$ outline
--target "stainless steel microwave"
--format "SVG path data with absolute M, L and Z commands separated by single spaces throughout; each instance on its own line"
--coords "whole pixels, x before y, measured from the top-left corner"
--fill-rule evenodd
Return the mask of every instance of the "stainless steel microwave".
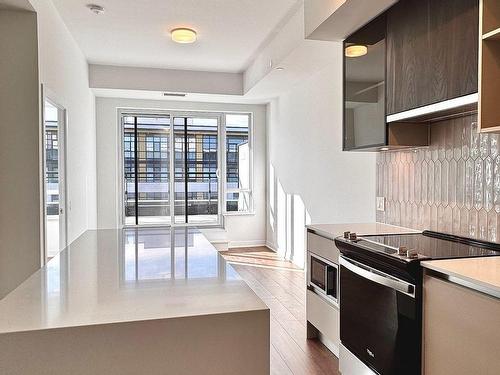
M 312 253 L 308 253 L 308 288 L 328 300 L 338 305 L 338 296 L 339 286 L 338 280 L 339 278 L 338 265 L 329 261 L 326 259 Z

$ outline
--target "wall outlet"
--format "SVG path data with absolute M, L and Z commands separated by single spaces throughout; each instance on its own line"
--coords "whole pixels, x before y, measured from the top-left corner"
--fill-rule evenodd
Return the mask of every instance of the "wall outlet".
M 376 210 L 384 212 L 385 210 L 385 197 L 376 197 Z

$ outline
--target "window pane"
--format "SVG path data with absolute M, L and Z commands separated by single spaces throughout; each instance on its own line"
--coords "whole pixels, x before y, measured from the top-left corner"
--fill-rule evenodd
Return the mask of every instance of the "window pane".
M 241 115 L 229 114 L 226 117 L 226 168 L 227 172 L 226 179 L 228 190 L 235 189 L 250 189 L 250 155 L 249 140 L 250 116 L 246 114 Z
M 124 203 L 125 225 L 136 224 L 135 221 L 135 144 L 134 119 L 131 117 L 124 117 L 124 149 L 125 149 L 123 165 L 124 165 Z
M 162 158 L 160 151 L 161 143 L 165 144 L 168 151 L 170 132 L 170 119 L 166 117 L 137 116 L 137 146 L 138 168 L 137 174 L 138 184 L 138 224 L 170 224 L 170 210 L 169 177 L 168 172 L 170 162 L 167 151 Z
M 123 118 L 124 128 L 123 144 L 124 152 L 124 164 L 125 224 L 151 224 L 170 223 L 169 160 L 169 145 L 170 119 L 166 117 L 146 116 L 127 116 Z M 135 137 L 135 130 L 137 130 L 137 145 Z M 158 152 L 163 146 L 164 152 Z M 137 171 L 135 167 L 137 155 Z M 136 223 L 136 208 L 138 219 Z M 134 127 L 137 120 L 137 129 Z M 136 193 L 136 183 L 138 189 Z
M 59 129 L 59 118 L 58 109 L 48 102 L 44 102 L 45 138 L 45 191 L 46 195 L 45 208 L 45 223 L 47 231 L 46 240 L 46 244 L 47 258 L 49 259 L 55 256 L 60 251 L 59 234 L 59 192 L 60 188 L 59 183 L 59 151 L 58 147 Z
M 176 146 L 176 158 L 175 162 L 176 174 L 175 192 L 176 200 L 176 223 L 185 222 L 186 213 L 188 223 L 197 224 L 216 223 L 218 219 L 218 178 L 216 172 L 218 165 L 217 153 L 218 131 L 218 120 L 214 118 L 193 117 L 195 118 L 174 118 Z M 184 146 L 187 147 L 186 162 L 184 158 Z M 187 193 L 185 189 L 185 177 L 187 181 Z M 186 128 L 183 127 L 186 121 Z
M 226 198 L 226 212 L 246 212 L 250 211 L 250 206 L 251 192 L 237 192 L 235 193 L 227 193 Z

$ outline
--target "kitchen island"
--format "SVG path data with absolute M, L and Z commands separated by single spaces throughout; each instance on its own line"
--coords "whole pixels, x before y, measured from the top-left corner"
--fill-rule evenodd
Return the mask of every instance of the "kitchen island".
M 269 309 L 246 284 L 197 229 L 136 229 L 87 231 L 0 302 L 0 373 L 5 375 L 22 374 L 108 374 L 265 374 L 269 374 Z

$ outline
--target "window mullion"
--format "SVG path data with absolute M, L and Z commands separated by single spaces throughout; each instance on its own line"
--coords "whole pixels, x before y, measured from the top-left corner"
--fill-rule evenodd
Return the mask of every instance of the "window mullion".
M 135 180 L 135 188 L 134 186 L 135 192 L 135 225 L 138 225 L 138 215 L 139 203 L 138 184 L 139 186 L 138 179 L 138 141 L 137 116 L 134 116 L 134 151 L 134 158 Z

